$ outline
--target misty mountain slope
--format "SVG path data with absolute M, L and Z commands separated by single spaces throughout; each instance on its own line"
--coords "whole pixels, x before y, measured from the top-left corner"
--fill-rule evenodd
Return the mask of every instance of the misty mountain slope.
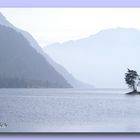
M 94 87 L 90 85 L 83 82 L 79 81 L 73 77 L 73 75 L 68 72 L 62 65 L 60 65 L 51 59 L 47 54 L 47 52 L 45 53 L 43 49 L 42 51 L 42 49 L 38 44 L 36 40 L 27 32 L 17 28 L 10 23 L 1 13 L 0 16 L 0 24 L 6 26 L 10 27 L 21 33 L 22 33 L 23 36 L 29 41 L 31 46 L 36 49 L 39 53 L 45 57 L 47 61 L 48 62 L 54 67 L 56 71 L 60 73 L 68 82 L 69 83 L 75 88 L 92 88 Z
M 35 49 L 31 47 L 30 43 L 26 40 L 22 34 L 18 32 L 11 28 L 4 26 L 0 25 L 0 76 L 0 87 L 11 87 L 22 87 L 57 87 L 59 88 L 64 87 L 68 88 L 72 86 L 71 85 L 67 83 L 67 82 L 60 74 L 56 72 L 54 68 L 48 63 L 47 62 L 44 57 L 39 54 Z M 17 82 L 17 85 L 12 83 Z
M 140 31 L 136 29 L 130 28 L 116 28 L 114 29 L 108 29 L 101 31 L 98 33 L 85 38 L 74 41 L 70 41 L 62 43 L 58 43 L 50 45 L 45 47 L 45 49 L 51 57 L 53 57 L 56 62 L 59 63 L 65 67 L 70 70 L 70 71 L 74 76 L 80 80 L 82 80 L 92 84 L 93 82 L 95 86 L 96 87 L 105 87 L 110 88 L 108 87 L 116 88 L 121 87 L 119 88 L 124 88 L 128 87 L 125 85 L 124 76 L 125 71 L 126 72 L 127 68 L 134 69 L 140 72 L 140 67 L 139 63 L 140 55 L 139 56 L 140 48 Z M 65 62 L 70 62 L 68 63 Z

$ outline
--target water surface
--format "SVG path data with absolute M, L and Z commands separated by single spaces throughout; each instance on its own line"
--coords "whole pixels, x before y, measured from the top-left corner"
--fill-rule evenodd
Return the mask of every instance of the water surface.
M 138 95 L 132 96 L 124 94 L 129 90 L 121 89 L 97 89 L 93 90 L 57 89 L 0 89 L 0 123 L 5 123 L 8 125 L 0 127 L 0 132 L 140 132 L 140 96 Z

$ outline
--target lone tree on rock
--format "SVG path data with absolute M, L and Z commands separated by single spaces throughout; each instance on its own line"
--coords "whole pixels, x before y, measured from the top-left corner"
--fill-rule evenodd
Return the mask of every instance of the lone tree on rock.
M 137 92 L 137 85 L 138 87 L 140 83 L 140 79 L 138 73 L 136 71 L 128 69 L 128 71 L 129 72 L 125 73 L 125 79 L 126 83 L 129 87 L 129 88 L 133 89 L 133 92 Z

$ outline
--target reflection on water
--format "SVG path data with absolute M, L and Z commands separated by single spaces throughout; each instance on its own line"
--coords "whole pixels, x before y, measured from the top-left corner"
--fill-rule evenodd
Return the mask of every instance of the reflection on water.
M 0 123 L 6 123 L 8 127 L 0 128 L 0 132 L 62 132 L 140 132 L 140 96 L 138 95 L 132 96 L 123 94 L 129 91 L 124 89 L 106 90 L 101 89 L 91 90 L 85 90 L 63 89 L 0 89 Z

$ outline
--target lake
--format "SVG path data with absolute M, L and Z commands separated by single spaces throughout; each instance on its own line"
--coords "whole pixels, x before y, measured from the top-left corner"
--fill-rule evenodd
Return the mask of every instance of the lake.
M 0 89 L 0 132 L 140 132 L 140 95 L 135 95 L 133 96 L 124 94 L 129 90 L 121 89 L 96 89 L 92 90 L 60 89 Z

